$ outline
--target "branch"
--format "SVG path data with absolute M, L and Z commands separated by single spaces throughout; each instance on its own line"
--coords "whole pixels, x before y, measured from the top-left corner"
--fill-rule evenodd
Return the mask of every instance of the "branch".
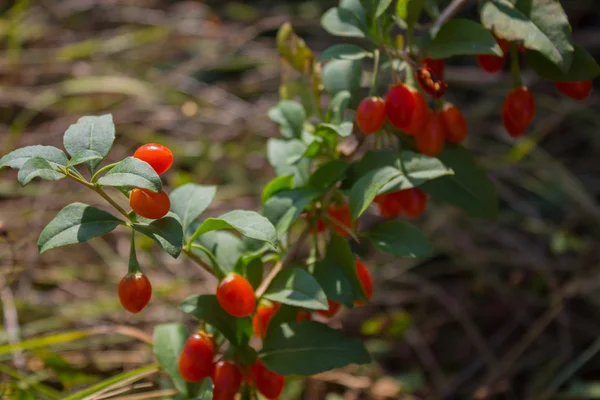
M 453 0 L 442 12 L 437 19 L 433 24 L 431 30 L 436 33 L 441 27 L 443 25 L 451 19 L 455 15 L 459 12 L 461 8 L 467 4 L 470 0 Z

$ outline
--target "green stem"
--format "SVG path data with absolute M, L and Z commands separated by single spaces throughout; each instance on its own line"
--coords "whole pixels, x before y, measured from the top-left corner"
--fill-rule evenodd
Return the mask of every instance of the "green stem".
M 513 44 L 510 49 L 511 65 L 511 76 L 512 80 L 513 88 L 517 88 L 522 86 L 522 83 L 520 74 L 519 57 L 517 45 Z
M 197 243 L 192 243 L 191 248 L 194 248 L 200 250 L 206 254 L 209 259 L 216 274 L 219 279 L 222 279 L 224 276 L 218 262 L 210 250 L 209 250 L 205 247 Z
M 139 263 L 137 259 L 135 245 L 135 230 L 132 229 L 131 237 L 130 250 L 130 255 L 128 267 L 128 275 L 133 275 L 141 272 L 140 269 Z
M 103 167 L 94 173 L 90 181 L 91 183 L 95 183 L 101 173 L 102 173 L 113 168 L 117 163 L 113 163 Z
M 379 69 L 380 58 L 380 54 L 379 49 L 375 49 L 374 54 L 374 66 L 370 91 L 370 96 L 374 96 L 376 92 Z
M 183 251 L 189 258 L 202 268 L 209 273 L 214 276 L 217 276 L 215 272 L 210 266 L 209 266 L 201 259 L 193 253 L 192 253 L 191 249 L 184 248 Z

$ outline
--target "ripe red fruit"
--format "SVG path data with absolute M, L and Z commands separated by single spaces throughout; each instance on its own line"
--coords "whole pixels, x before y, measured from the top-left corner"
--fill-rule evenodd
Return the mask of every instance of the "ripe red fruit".
M 142 146 L 137 149 L 134 154 L 133 157 L 146 162 L 160 175 L 168 170 L 172 164 L 173 160 L 173 155 L 170 149 L 160 144 L 150 143 Z
M 298 311 L 296 317 L 296 322 L 300 322 L 306 320 L 312 320 L 312 317 L 310 313 L 305 311 Z
M 140 312 L 150 301 L 152 293 L 152 287 L 148 278 L 140 272 L 133 274 L 128 274 L 122 278 L 118 286 L 118 295 L 123 308 L 134 314 Z
M 527 129 L 535 114 L 535 101 L 530 91 L 525 87 L 520 87 L 522 88 L 513 89 L 507 96 L 502 106 L 501 112 L 502 116 L 502 120 L 506 130 L 513 137 L 521 136 Z
M 386 95 L 385 104 L 386 115 L 391 124 L 396 128 L 404 130 L 410 126 L 413 114 L 415 110 L 415 97 L 409 89 L 409 88 L 401 83 L 390 88 Z
M 444 107 L 441 113 L 445 126 L 445 132 L 444 130 L 446 140 L 453 143 L 461 143 L 466 137 L 468 132 L 466 120 L 461 110 L 452 104 L 448 103 Z
M 421 133 L 415 135 L 416 145 L 417 149 L 423 154 L 434 157 L 438 155 L 443 150 L 445 139 L 445 126 L 443 118 L 439 112 L 431 112 L 426 125 Z
M 427 123 L 429 115 L 429 111 L 427 103 L 423 95 L 419 91 L 411 89 L 411 93 L 412 93 L 414 97 L 415 103 L 414 111 L 409 126 L 404 130 L 406 134 L 411 135 L 418 135 L 424 128 Z
M 389 219 L 393 218 L 402 213 L 402 205 L 398 202 L 397 197 L 397 192 L 393 192 L 376 196 L 374 201 L 378 206 L 380 213 L 384 218 Z
M 325 221 L 321 218 L 317 218 L 313 225 L 310 229 L 310 232 L 314 234 L 322 233 L 325 229 L 326 228 Z M 304 219 L 309 223 L 311 223 L 312 216 L 313 216 L 311 212 L 306 212 L 304 215 Z
M 279 304 L 276 303 L 271 305 L 259 305 L 252 319 L 253 326 L 254 332 L 257 337 L 264 337 L 267 331 L 269 323 L 271 319 L 279 308 Z
M 257 359 L 256 363 L 251 366 L 251 370 L 254 382 L 258 391 L 265 397 L 271 400 L 277 399 L 280 395 L 285 384 L 285 377 L 271 371 L 266 368 L 260 359 Z
M 255 310 L 256 302 L 254 291 L 250 283 L 243 277 L 234 273 L 229 273 L 220 283 L 216 292 L 216 296 L 219 303 L 224 310 L 235 317 L 244 317 L 249 315 Z
M 428 58 L 428 57 L 423 60 L 422 65 L 425 67 L 429 68 L 434 74 L 437 78 L 443 80 L 444 78 L 445 63 L 444 59 L 436 59 Z
M 406 189 L 397 192 L 397 200 L 400 204 L 404 212 L 410 217 L 416 217 L 420 216 L 423 212 L 426 206 L 427 202 L 427 197 L 426 193 L 422 190 L 416 187 L 412 188 Z
M 349 237 L 350 235 L 348 231 L 353 231 L 353 224 L 349 206 L 347 203 L 344 203 L 339 205 L 333 204 L 328 208 L 328 213 L 331 219 L 336 221 L 332 221 L 332 226 L 337 234 L 343 237 Z M 345 226 L 348 229 L 344 229 L 341 225 Z
M 188 338 L 179 357 L 178 365 L 180 374 L 187 382 L 197 382 L 212 375 L 213 369 L 213 365 L 212 361 L 215 353 L 215 347 L 212 339 L 202 332 L 192 335 Z
M 318 314 L 323 316 L 329 318 L 333 317 L 339 310 L 341 306 L 341 304 L 336 302 L 329 299 L 326 301 L 328 301 L 329 309 L 327 310 L 318 310 L 317 312 Z
M 386 119 L 385 104 L 384 100 L 380 97 L 370 97 L 362 100 L 357 108 L 356 117 L 356 121 L 359 128 L 365 135 L 371 134 L 379 131 L 384 124 Z
M 422 89 L 433 98 L 438 99 L 444 95 L 448 85 L 434 73 L 432 69 L 427 67 L 422 67 L 417 70 L 416 77 L 417 80 Z
M 584 81 L 568 82 L 564 82 L 558 81 L 554 82 L 555 87 L 562 93 L 567 96 L 580 101 L 586 99 L 590 94 L 592 90 L 592 80 L 582 80 Z
M 213 400 L 233 400 L 241 385 L 243 377 L 241 371 L 236 365 L 225 360 L 221 360 L 215 363 L 212 376 L 213 386 L 214 387 L 212 396 Z
M 150 219 L 159 219 L 165 216 L 168 212 L 170 208 L 170 200 L 166 192 L 162 191 L 156 193 L 146 189 L 140 188 L 136 188 L 131 191 L 129 200 L 130 206 L 134 212 L 140 216 Z
M 356 265 L 358 277 L 361 282 L 364 291 L 367 299 L 371 299 L 373 292 L 373 283 L 371 275 L 369 271 L 365 265 L 360 261 L 356 259 Z M 367 303 L 360 301 L 354 301 L 354 305 L 363 305 Z
M 506 40 L 495 37 L 503 53 L 503 56 L 487 55 L 476 55 L 477 62 L 481 68 L 485 71 L 489 73 L 495 73 L 501 70 L 504 66 L 506 62 L 506 53 L 508 52 L 510 45 Z

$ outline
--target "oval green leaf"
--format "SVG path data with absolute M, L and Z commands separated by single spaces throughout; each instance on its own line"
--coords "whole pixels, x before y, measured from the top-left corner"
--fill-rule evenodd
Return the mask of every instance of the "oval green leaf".
M 268 117 L 280 126 L 280 131 L 285 138 L 298 138 L 302 133 L 304 122 L 307 116 L 304 107 L 298 102 L 291 100 L 283 100 L 276 106 L 271 108 L 268 112 Z
M 20 169 L 30 158 L 37 157 L 44 159 L 49 162 L 63 166 L 68 165 L 68 159 L 64 152 L 57 148 L 52 146 L 36 145 L 32 146 L 29 146 L 17 149 L 3 156 L 0 160 L 0 168 L 7 166 L 14 169 Z
M 378 249 L 389 254 L 406 257 L 426 257 L 431 255 L 431 246 L 427 237 L 420 230 L 410 223 L 392 220 L 378 224 L 374 229 L 364 234 L 373 244 Z
M 43 158 L 38 157 L 34 157 L 27 160 L 21 167 L 18 173 L 17 179 L 21 186 L 25 186 L 34 178 L 38 177 L 44 180 L 58 180 L 64 178 L 64 174 L 57 171 L 56 167 Z
M 367 209 L 377 194 L 383 187 L 387 183 L 393 179 L 402 176 L 402 171 L 390 166 L 386 166 L 369 171 L 354 184 L 350 190 L 349 199 L 352 218 L 355 220 Z
M 190 183 L 177 188 L 170 193 L 171 211 L 178 216 L 182 223 L 183 231 L 187 232 L 189 226 L 206 210 L 213 200 L 216 194 L 216 186 L 207 186 Z
M 136 158 L 128 157 L 117 164 L 98 180 L 98 184 L 105 186 L 111 186 L 123 188 L 144 188 L 154 192 L 158 192 L 162 190 L 162 182 L 160 178 L 154 170 L 148 163 Z
M 235 210 L 222 215 L 217 218 L 208 218 L 200 225 L 192 237 L 198 237 L 207 232 L 218 230 L 235 229 L 243 235 L 250 238 L 260 240 L 277 247 L 278 238 L 275 228 L 271 222 L 263 216 L 253 211 Z
M 502 51 L 493 36 L 480 24 L 470 20 L 462 19 L 453 19 L 442 26 L 428 46 L 426 50 L 429 57 L 440 59 L 446 58 L 457 55 L 472 55 L 485 54 L 501 56 L 503 55 Z
M 142 217 L 138 217 L 138 223 L 133 224 L 133 229 L 149 237 L 155 241 L 170 255 L 174 258 L 177 258 L 181 252 L 183 244 L 183 232 L 181 224 L 176 214 L 169 212 L 165 217 L 155 220 L 150 220 Z
M 569 82 L 593 79 L 600 75 L 600 67 L 592 55 L 586 51 L 583 47 L 576 45 L 571 65 L 567 72 L 563 72 L 555 65 L 540 53 L 532 50 L 526 52 L 525 58 L 529 66 L 542 78 L 554 81 L 564 81 Z
M 319 55 L 318 60 L 320 61 L 330 59 L 360 60 L 364 58 L 373 57 L 373 54 L 358 46 L 351 44 L 336 44 L 326 49 Z
M 68 153 L 72 156 L 84 150 L 92 150 L 96 152 L 101 156 L 100 160 L 96 159 L 85 162 L 91 172 L 96 169 L 102 158 L 106 157 L 112 146 L 115 138 L 115 127 L 113 122 L 112 115 L 108 114 L 99 117 L 93 116 L 86 116 L 79 119 L 76 123 L 71 125 L 64 134 L 63 141 L 64 146 Z
M 328 310 L 328 305 L 326 296 L 316 280 L 304 270 L 300 268 L 285 268 L 279 273 L 271 283 L 264 295 L 267 299 L 285 304 L 309 309 L 320 310 Z
M 265 204 L 268 199 L 279 192 L 288 189 L 292 189 L 294 185 L 294 177 L 291 175 L 283 175 L 273 179 L 264 187 L 261 198 L 263 204 Z

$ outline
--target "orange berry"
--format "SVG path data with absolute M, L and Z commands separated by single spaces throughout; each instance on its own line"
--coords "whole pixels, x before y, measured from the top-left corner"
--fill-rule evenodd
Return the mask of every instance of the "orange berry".
M 136 188 L 131 191 L 129 200 L 130 206 L 135 213 L 145 218 L 152 219 L 159 219 L 165 216 L 168 212 L 170 208 L 170 200 L 167 194 L 163 191 L 156 193 L 146 189 L 140 188 Z

